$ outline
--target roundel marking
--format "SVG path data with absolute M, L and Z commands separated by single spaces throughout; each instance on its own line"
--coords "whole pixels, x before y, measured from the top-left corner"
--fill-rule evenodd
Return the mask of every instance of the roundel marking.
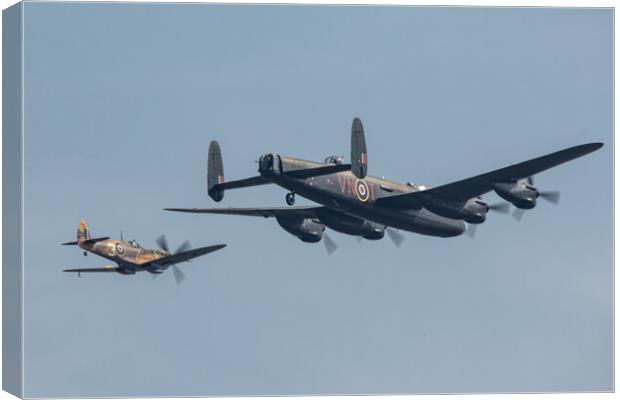
M 124 246 L 120 243 L 117 243 L 116 246 L 116 252 L 119 254 L 123 254 L 125 250 Z
M 367 202 L 369 198 L 369 189 L 365 181 L 361 179 L 357 179 L 355 185 L 356 194 L 358 198 L 361 202 Z

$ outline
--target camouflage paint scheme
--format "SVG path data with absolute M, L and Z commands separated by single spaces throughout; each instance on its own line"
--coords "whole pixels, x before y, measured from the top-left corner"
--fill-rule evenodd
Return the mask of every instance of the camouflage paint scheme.
M 147 271 L 154 274 L 160 274 L 173 264 L 191 259 L 225 247 L 227 245 L 218 245 L 205 247 L 173 254 L 163 249 L 150 249 L 142 247 L 134 240 L 128 241 L 111 239 L 107 237 L 93 238 L 85 222 L 82 218 L 79 223 L 77 230 L 77 241 L 64 243 L 62 245 L 76 245 L 85 251 L 84 256 L 89 252 L 107 259 L 117 264 L 118 266 L 109 265 L 99 268 L 84 268 L 66 269 L 65 272 L 117 272 L 123 274 L 134 274 L 140 271 Z
M 120 265 L 127 264 L 132 264 L 137 265 L 146 264 L 161 258 L 172 255 L 170 253 L 160 249 L 146 249 L 137 244 L 135 240 L 129 241 L 108 239 L 91 243 L 86 241 L 91 238 L 90 233 L 87 229 L 85 221 L 82 219 L 79 224 L 77 231 L 78 246 L 82 249 L 110 260 Z

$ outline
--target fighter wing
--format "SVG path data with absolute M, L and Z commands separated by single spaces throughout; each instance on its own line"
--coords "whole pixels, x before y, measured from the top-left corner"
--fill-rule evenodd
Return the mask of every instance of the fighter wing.
M 226 247 L 226 244 L 220 244 L 218 245 L 208 246 L 186 251 L 177 253 L 175 254 L 158 259 L 152 262 L 151 265 L 155 266 L 158 268 L 182 262 L 188 261 L 194 258 L 199 257 Z
M 74 272 L 78 273 L 99 272 L 116 272 L 118 267 L 117 267 L 110 265 L 106 265 L 106 266 L 98 268 L 78 268 L 64 269 L 63 272 Z
M 109 237 L 101 237 L 99 238 L 94 238 L 83 241 L 82 244 L 92 244 L 97 242 L 107 240 L 111 238 Z M 62 245 L 76 245 L 80 244 L 76 241 L 72 241 L 74 242 L 70 242 L 62 243 Z
M 289 216 L 291 217 L 295 216 L 307 218 L 316 218 L 316 211 L 324 207 L 318 206 L 298 206 L 296 207 L 286 207 L 264 208 L 166 208 L 163 210 L 170 211 L 192 213 L 200 213 L 217 214 L 250 216 L 265 217 Z
M 465 201 L 493 190 L 492 184 L 499 182 L 510 182 L 529 177 L 561 164 L 572 160 L 590 153 L 602 147 L 604 143 L 590 143 L 569 148 L 493 171 L 423 191 L 424 195 L 429 196 L 435 195 L 444 198 L 457 201 Z M 420 191 L 404 194 L 381 198 L 377 199 L 377 205 L 394 208 L 408 208 L 417 203 Z

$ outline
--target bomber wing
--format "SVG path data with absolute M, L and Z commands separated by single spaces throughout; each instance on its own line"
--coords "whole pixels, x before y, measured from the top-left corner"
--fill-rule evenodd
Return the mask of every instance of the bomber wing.
M 281 216 L 295 216 L 309 218 L 317 218 L 316 211 L 323 208 L 322 206 L 298 206 L 296 207 L 285 207 L 263 208 L 165 208 L 164 210 L 168 211 L 192 213 L 201 213 L 216 214 L 235 215 L 265 217 L 265 218 Z
M 170 265 L 188 261 L 194 258 L 196 258 L 221 249 L 227 246 L 225 244 L 218 244 L 220 245 L 215 245 L 203 247 L 191 250 L 180 252 L 172 255 L 157 259 L 150 264 L 156 268 L 166 267 Z
M 414 192 L 376 199 L 378 206 L 394 208 L 410 208 L 418 204 L 418 198 L 422 192 L 426 196 L 436 196 L 455 201 L 465 201 L 493 190 L 493 183 L 516 181 L 537 174 L 546 170 L 590 153 L 602 147 L 604 143 L 590 143 L 569 148 L 526 161 L 479 175 L 419 192 Z

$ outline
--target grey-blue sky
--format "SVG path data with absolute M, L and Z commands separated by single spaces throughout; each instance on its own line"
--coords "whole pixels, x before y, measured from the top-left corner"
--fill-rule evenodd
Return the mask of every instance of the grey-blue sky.
M 610 390 L 612 385 L 612 11 L 607 9 L 547 9 L 264 6 L 27 3 L 25 11 L 26 252 L 25 391 L 26 396 L 268 394 Z M 520 222 L 493 215 L 473 239 L 440 239 L 408 234 L 405 245 L 396 250 L 389 241 L 359 243 L 353 238 L 333 233 L 341 249 L 329 258 L 322 245 L 306 245 L 280 229 L 274 221 L 236 217 L 165 214 L 161 207 L 214 205 L 205 193 L 206 150 L 212 138 L 221 141 L 227 178 L 254 175 L 258 155 L 271 151 L 312 159 L 348 152 L 350 122 L 355 115 L 363 119 L 367 133 L 371 174 L 433 185 L 448 182 L 579 143 L 602 141 L 608 144 L 601 151 L 538 176 L 540 187 L 562 190 L 563 200 L 557 208 L 543 203 Z M 86 276 L 81 279 L 59 272 L 64 266 L 100 266 L 106 261 L 57 245 L 74 237 L 78 218 L 86 218 L 95 235 L 117 236 L 119 229 L 148 246 L 163 231 L 172 243 L 190 239 L 195 246 L 226 242 L 229 248 L 184 266 L 188 280 L 178 288 L 171 276 Z M 227 192 L 222 206 L 282 205 L 285 191 L 274 186 Z

